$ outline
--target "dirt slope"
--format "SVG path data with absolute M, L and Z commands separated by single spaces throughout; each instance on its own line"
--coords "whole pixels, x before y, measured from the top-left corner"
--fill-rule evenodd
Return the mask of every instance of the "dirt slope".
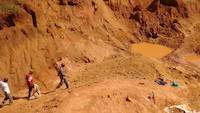
M 190 104 L 193 109 L 199 110 L 199 97 L 198 92 L 194 91 L 199 89 L 198 85 L 200 79 L 194 76 L 187 76 L 186 70 L 184 71 L 180 71 L 170 66 L 170 63 L 162 63 L 158 60 L 152 59 L 152 60 L 139 56 L 133 57 L 125 57 L 107 61 L 100 63 L 90 65 L 71 75 L 70 79 L 71 80 L 71 91 L 61 89 L 54 92 L 43 92 L 42 97 L 36 100 L 28 101 L 24 99 L 15 100 L 15 102 L 13 105 L 4 107 L 0 109 L 1 112 L 8 113 L 14 112 L 19 113 L 27 113 L 25 112 L 34 113 L 51 113 L 55 112 L 64 113 L 68 112 L 77 113 L 99 113 L 103 112 L 108 113 L 120 113 L 124 112 L 129 113 L 135 112 L 148 113 L 164 113 L 164 108 L 174 105 L 185 104 Z M 179 88 L 174 88 L 169 85 L 165 86 L 160 86 L 154 83 L 154 79 L 158 76 L 162 76 L 166 80 L 175 80 L 179 82 L 180 86 Z M 25 92 L 23 92 L 17 96 L 24 96 Z M 154 94 L 155 100 L 151 99 Z M 190 72 L 190 75 L 194 74 L 194 72 Z M 185 78 L 186 75 L 188 78 Z
M 24 85 L 24 75 L 31 69 L 35 70 L 36 78 L 40 80 L 40 73 L 52 68 L 53 59 L 59 56 L 66 57 L 73 64 L 80 64 L 96 62 L 100 62 L 105 59 L 105 58 L 127 53 L 129 49 L 130 44 L 137 42 L 146 41 L 163 44 L 173 48 L 178 48 L 186 40 L 184 32 L 181 32 L 182 27 L 185 28 L 179 20 L 180 19 L 192 18 L 194 15 L 197 19 L 199 17 L 194 14 L 199 12 L 199 1 L 172 0 L 167 3 L 158 0 L 152 1 L 153 0 L 141 1 L 129 0 L 125 1 L 117 0 L 112 0 L 108 1 L 98 0 L 93 1 L 91 0 L 85 1 L 81 0 L 63 1 L 64 4 L 57 0 L 47 1 L 49 0 L 39 1 L 11 0 L 12 1 L 1 0 L 1 18 L 0 43 L 1 45 L 0 50 L 1 54 L 0 61 L 0 68 L 1 76 L 6 76 L 13 79 L 11 79 L 12 87 L 19 83 L 22 88 Z M 193 48 L 197 48 L 199 44 L 195 44 Z M 198 53 L 198 49 L 194 51 Z M 13 90 L 19 90 L 14 88 Z
M 200 19 L 200 0 L 144 0 L 140 1 L 136 0 L 44 0 L 40 1 L 36 0 L 0 0 L 0 78 L 8 77 L 13 96 L 26 95 L 25 74 L 30 70 L 34 70 L 34 77 L 36 81 L 42 88 L 42 92 L 51 91 L 59 81 L 53 66 L 55 59 L 62 56 L 65 63 L 69 71 L 69 79 L 73 90 L 70 94 L 62 90 L 44 95 L 41 99 L 32 101 L 27 106 L 27 101 L 22 99 L 17 100 L 12 106 L 5 107 L 0 109 L 1 112 L 6 113 L 13 112 L 14 108 L 18 109 L 16 113 L 30 112 L 46 113 L 58 111 L 61 112 L 111 112 L 116 113 L 136 111 L 141 113 L 140 109 L 144 108 L 144 113 L 148 113 L 163 112 L 163 108 L 169 105 L 188 103 L 194 109 L 199 110 L 199 91 L 200 87 L 199 82 L 200 78 L 199 71 L 200 66 L 199 62 L 192 62 L 184 60 L 186 55 L 194 55 L 198 56 L 200 53 L 199 27 Z M 144 57 L 140 55 L 131 52 L 132 44 L 141 42 L 159 44 L 169 47 L 173 50 L 167 57 L 160 59 Z M 160 77 L 171 80 L 177 80 L 182 85 L 177 90 L 167 86 L 162 89 L 154 84 L 154 79 Z M 154 104 L 143 99 L 153 91 L 158 95 L 159 104 Z M 126 95 L 130 96 L 132 102 L 126 102 Z M 145 82 L 145 88 L 137 82 Z M 35 103 L 39 105 L 39 108 L 34 107 Z M 107 92 L 112 96 L 107 98 Z M 111 89 L 106 90 L 109 85 Z M 82 100 L 82 103 L 75 102 Z M 164 98 L 167 98 L 165 104 Z M 115 107 L 119 104 L 119 108 Z M 160 90 L 166 93 L 163 94 Z M 133 108 L 132 106 L 138 106 Z

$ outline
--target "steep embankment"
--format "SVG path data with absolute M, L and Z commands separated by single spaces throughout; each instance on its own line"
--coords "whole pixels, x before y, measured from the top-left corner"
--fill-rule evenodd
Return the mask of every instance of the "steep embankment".
M 59 5 L 59 1 L 55 0 L 52 1 L 23 1 L 15 4 L 14 7 L 8 7 L 8 9 L 12 9 L 11 11 L 7 12 L 2 11 L 3 18 L 1 18 L 7 22 L 2 21 L 1 38 L 1 49 L 0 47 L 1 55 L 0 66 L 1 76 L 5 76 L 9 77 L 13 87 L 20 84 L 19 88 L 24 85 L 24 75 L 31 69 L 35 70 L 37 78 L 39 79 L 39 73 L 43 71 L 47 70 L 52 67 L 52 59 L 60 56 L 67 57 L 71 62 L 80 64 L 101 61 L 105 58 L 116 54 L 120 54 L 121 49 L 125 48 L 125 42 L 128 40 L 124 37 L 131 38 L 127 36 L 126 32 L 118 30 L 121 26 L 110 14 L 103 16 L 102 14 L 110 9 L 105 6 L 104 1 L 100 1 L 99 5 L 102 5 L 103 9 L 98 8 L 98 11 L 95 10 L 95 4 L 90 1 L 82 1 L 76 5 Z M 6 2 L 2 4 L 2 7 L 6 7 L 14 3 L 8 3 Z M 11 21 L 8 21 L 4 18 L 9 18 L 13 21 L 13 25 L 7 25 Z M 10 18 L 10 12 L 12 16 Z M 109 23 L 110 21 L 115 23 Z
M 0 0 L 0 73 L 0 77 L 8 77 L 14 96 L 18 90 L 20 94 L 24 94 L 25 84 L 24 76 L 30 70 L 35 70 L 34 77 L 41 87 L 42 85 L 42 90 L 49 90 L 53 88 L 57 82 L 57 77 L 52 65 L 57 57 L 62 56 L 66 62 L 67 66 L 71 68 L 70 81 L 72 81 L 72 87 L 81 86 L 84 84 L 89 84 L 118 76 L 125 76 L 125 78 L 148 78 L 147 83 L 161 74 L 172 80 L 177 79 L 189 88 L 184 89 L 189 92 L 189 102 L 198 109 L 199 91 L 199 68 L 192 64 L 185 61 L 183 57 L 187 54 L 199 54 L 199 23 L 200 1 L 196 0 L 145 0 L 141 1 L 135 0 L 44 0 L 40 1 L 14 0 Z M 132 44 L 145 41 L 155 43 L 167 46 L 175 50 L 169 56 L 162 61 L 149 58 L 143 58 L 140 56 L 134 60 L 125 58 L 132 56 L 129 50 Z M 32 103 L 31 106 L 35 104 L 44 104 L 45 98 L 50 98 L 58 95 L 54 93 L 44 97 L 44 100 L 42 99 Z M 16 103 L 16 109 L 21 105 L 26 105 L 24 100 L 22 103 Z M 166 62 L 170 63 L 168 68 L 164 66 Z M 10 113 L 10 108 L 2 108 Z M 164 108 L 158 105 L 158 111 Z M 144 102 L 145 105 L 141 105 L 138 109 L 142 106 L 149 108 Z M 133 88 L 139 89 L 142 87 L 138 86 Z M 123 58 L 119 60 L 114 59 L 119 57 Z M 188 98 L 184 95 L 182 99 Z M 89 87 L 84 90 L 91 90 Z M 50 112 L 45 107 L 46 112 Z M 100 90 L 94 92 L 102 92 Z M 59 95 L 58 98 L 63 99 Z M 169 98 L 169 100 L 177 100 Z M 74 107 L 74 106 L 71 107 L 71 111 Z M 124 85 L 122 88 L 128 86 Z M 101 87 L 98 85 L 95 87 Z M 110 83 L 105 83 L 109 85 Z M 71 100 L 73 104 L 73 99 Z M 90 109 L 90 107 L 85 109 Z M 119 110 L 118 112 L 123 112 Z

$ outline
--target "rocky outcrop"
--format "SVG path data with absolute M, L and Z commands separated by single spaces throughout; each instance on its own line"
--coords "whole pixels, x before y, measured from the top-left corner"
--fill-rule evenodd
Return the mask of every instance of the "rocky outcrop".
M 66 5 L 75 6 L 79 4 L 80 4 L 81 0 L 59 0 L 59 4 L 62 5 Z
M 0 30 L 1 30 L 5 27 L 10 27 L 15 26 L 15 20 L 16 16 L 13 14 L 8 14 L 6 15 L 2 15 L 0 19 Z
M 29 6 L 25 5 L 23 5 L 23 9 L 32 17 L 32 22 L 33 26 L 37 28 L 37 17 L 35 11 L 32 10 Z
M 133 0 L 130 0 L 126 3 L 125 1 L 123 5 L 119 5 L 123 1 L 119 2 L 119 3 L 113 0 L 109 0 L 111 1 L 106 1 L 107 5 L 117 14 L 115 15 L 121 15 L 117 17 L 123 21 L 133 21 L 126 24 L 131 27 L 129 28 L 133 30 L 133 34 L 137 34 L 136 36 L 140 38 L 140 40 L 148 40 L 155 39 L 159 40 L 159 43 L 173 48 L 177 48 L 180 46 L 184 39 L 184 35 L 181 31 L 181 23 L 180 25 L 177 18 L 185 18 L 189 16 L 189 13 L 185 4 L 182 0 L 149 0 L 145 2 L 141 2 Z
M 152 12 L 156 12 L 159 13 L 163 6 L 168 7 L 168 8 L 170 11 L 170 16 L 178 17 L 176 16 L 188 17 L 189 15 L 188 16 L 188 11 L 185 4 L 184 4 L 183 0 L 154 0 L 148 7 L 147 9 Z M 176 13 L 175 11 L 174 9 L 176 9 Z

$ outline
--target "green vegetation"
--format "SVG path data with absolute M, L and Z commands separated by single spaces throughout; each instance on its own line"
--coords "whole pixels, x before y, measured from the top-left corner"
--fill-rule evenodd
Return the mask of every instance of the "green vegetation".
M 15 13 L 15 14 L 20 12 L 20 6 L 15 4 L 9 3 L 1 3 L 0 6 L 0 11 L 8 13 Z

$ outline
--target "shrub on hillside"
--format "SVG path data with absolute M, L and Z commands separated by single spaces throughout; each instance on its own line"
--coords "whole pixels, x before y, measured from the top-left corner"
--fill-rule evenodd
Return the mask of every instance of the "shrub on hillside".
M 12 13 L 16 14 L 20 12 L 20 6 L 16 5 L 17 4 L 7 3 L 3 3 L 1 4 L 0 5 L 0 11 L 8 13 Z

